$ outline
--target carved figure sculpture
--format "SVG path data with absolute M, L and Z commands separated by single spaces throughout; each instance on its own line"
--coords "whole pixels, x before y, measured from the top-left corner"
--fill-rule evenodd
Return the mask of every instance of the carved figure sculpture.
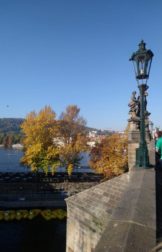
M 140 110 L 140 99 L 139 95 L 137 99 L 136 96 L 136 91 L 133 91 L 132 94 L 130 101 L 128 105 L 130 107 L 129 114 L 131 115 L 131 119 L 137 119 L 138 116 L 139 118 Z

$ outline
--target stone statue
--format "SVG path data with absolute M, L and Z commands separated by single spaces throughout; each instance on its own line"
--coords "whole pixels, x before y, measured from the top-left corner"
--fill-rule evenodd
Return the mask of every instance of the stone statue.
M 131 97 L 130 101 L 128 105 L 130 109 L 129 108 L 129 113 L 130 117 L 128 121 L 129 121 L 134 129 L 140 129 L 140 96 L 136 97 L 136 91 L 133 91 Z M 144 108 L 145 124 L 146 130 L 150 129 L 149 128 L 149 117 L 150 113 L 147 110 L 147 97 L 148 93 L 145 91 L 144 96 L 144 104 L 143 102 Z
M 136 99 L 136 91 L 133 91 L 132 94 L 130 101 L 128 105 L 130 108 L 129 113 L 131 116 L 131 118 L 129 119 L 133 120 L 131 121 L 139 119 L 140 113 L 140 99 L 139 95 Z

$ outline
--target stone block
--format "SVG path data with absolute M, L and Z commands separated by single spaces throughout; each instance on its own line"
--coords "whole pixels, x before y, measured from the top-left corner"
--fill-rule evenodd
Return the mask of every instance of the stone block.
M 139 130 L 132 130 L 134 131 L 129 131 L 128 134 L 128 142 L 139 143 L 140 139 L 140 134 Z
M 127 189 L 123 195 L 121 200 L 118 205 L 115 209 L 112 215 L 111 219 L 109 219 L 107 226 L 101 237 L 101 238 L 95 249 L 95 252 L 132 252 L 147 252 L 152 250 L 156 243 L 156 217 L 155 194 L 155 174 L 154 169 L 137 169 L 131 172 L 130 183 Z
M 114 210 L 126 188 L 129 182 L 129 178 L 128 174 L 124 174 L 120 176 L 108 181 L 101 183 L 96 186 L 82 192 L 71 197 L 66 200 L 67 204 L 68 219 L 67 220 L 67 248 L 73 249 L 73 252 L 89 252 L 94 249 L 100 238 L 102 233 L 106 227 L 106 223 L 111 216 Z

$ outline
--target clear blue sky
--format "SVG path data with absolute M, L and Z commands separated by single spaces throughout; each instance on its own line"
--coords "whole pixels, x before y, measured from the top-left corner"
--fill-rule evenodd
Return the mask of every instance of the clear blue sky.
M 32 110 L 38 111 L 46 105 L 50 105 L 58 115 L 70 104 L 76 104 L 81 110 L 81 114 L 87 121 L 88 126 L 106 129 L 122 130 L 126 127 L 128 116 L 128 104 L 132 91 L 138 89 L 134 75 L 132 63 L 128 60 L 132 53 L 138 49 L 139 42 L 143 39 L 147 44 L 146 46 L 154 52 L 154 57 L 149 82 L 148 110 L 152 113 L 150 119 L 158 126 L 162 127 L 162 0 L 155 0 L 99 0 L 0 0 L 0 92 L 0 117 L 24 117 Z

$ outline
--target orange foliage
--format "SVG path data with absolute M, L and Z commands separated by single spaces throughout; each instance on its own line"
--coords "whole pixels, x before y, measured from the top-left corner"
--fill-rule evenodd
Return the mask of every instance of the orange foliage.
M 52 110 L 50 106 L 46 106 L 46 107 L 39 112 L 40 113 L 32 112 L 28 115 L 27 115 L 26 119 L 21 126 L 22 129 L 25 136 L 23 141 L 25 153 L 21 161 L 32 169 L 32 171 L 36 171 L 37 169 L 41 169 L 45 171 L 47 173 L 50 167 L 54 170 L 56 166 L 60 164 L 59 160 L 59 156 L 58 147 L 53 144 L 53 139 L 54 135 L 52 129 L 55 125 L 56 123 L 55 116 L 56 116 L 54 111 Z
M 110 178 L 119 175 L 128 170 L 128 162 L 127 145 L 128 147 L 127 141 L 127 137 L 122 135 L 116 134 L 114 134 L 102 140 L 102 142 L 92 149 L 90 155 L 90 166 L 94 169 L 99 173 L 104 173 L 105 177 Z
M 80 158 L 80 154 L 82 151 L 86 151 L 87 147 L 87 140 L 85 126 L 86 122 L 85 121 L 79 114 L 80 110 L 77 106 L 73 105 L 71 105 L 66 108 L 65 112 L 62 113 L 60 119 L 58 123 L 58 134 L 59 138 L 61 138 L 63 143 L 60 147 L 60 157 L 62 164 L 66 167 L 69 174 L 69 175 L 72 173 L 73 167 L 79 165 L 81 159 Z
M 53 174 L 60 165 L 61 165 L 66 167 L 69 174 L 71 174 L 73 167 L 79 165 L 80 159 L 80 153 L 86 149 L 86 139 L 85 122 L 83 118 L 79 116 L 80 109 L 76 105 L 72 105 L 67 107 L 65 112 L 61 116 L 60 120 L 56 120 L 56 115 L 50 106 L 47 106 L 38 113 L 32 112 L 28 115 L 27 115 L 26 119 L 21 126 L 24 134 L 24 155 L 21 162 L 30 167 L 34 171 L 39 169 L 43 169 L 46 173 L 50 170 Z

